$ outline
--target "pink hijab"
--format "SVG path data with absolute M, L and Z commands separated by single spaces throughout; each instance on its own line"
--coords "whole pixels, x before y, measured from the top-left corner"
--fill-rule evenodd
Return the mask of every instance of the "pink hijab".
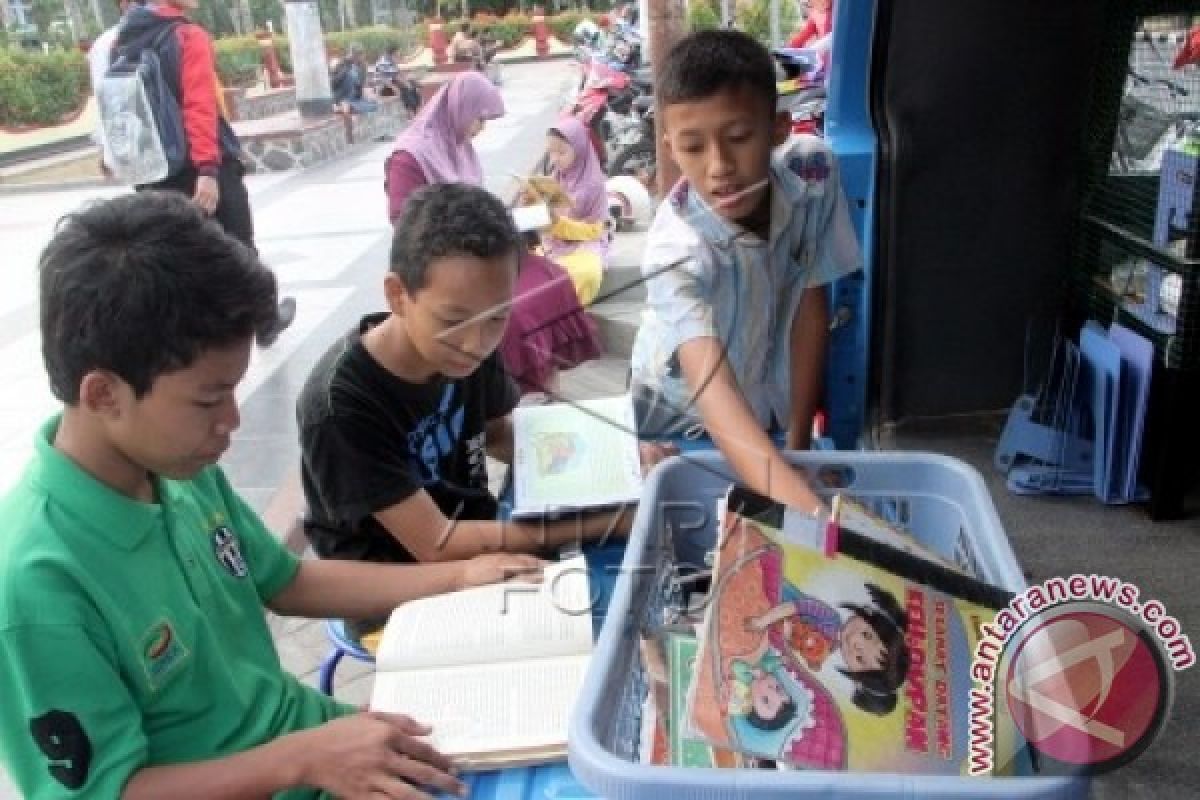
M 434 96 L 397 138 L 394 149 L 406 151 L 413 156 L 430 184 L 457 182 L 480 185 L 482 181 L 482 167 L 466 132 L 477 119 L 490 120 L 504 116 L 505 110 L 501 94 L 487 78 L 478 72 L 464 72 L 457 75 Z
M 583 221 L 594 222 L 604 219 L 608 215 L 607 196 L 605 185 L 606 177 L 594 149 L 587 129 L 577 119 L 568 117 L 561 120 L 551 129 L 562 135 L 574 151 L 574 160 L 569 168 L 564 171 L 555 170 L 553 175 L 571 198 L 573 205 L 572 216 Z

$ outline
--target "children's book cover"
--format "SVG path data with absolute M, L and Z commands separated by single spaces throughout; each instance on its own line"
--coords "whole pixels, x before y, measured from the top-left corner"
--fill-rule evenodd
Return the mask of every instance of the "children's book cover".
M 697 640 L 694 635 L 672 632 L 665 635 L 668 665 L 670 709 L 666 721 L 668 736 L 670 763 L 675 766 L 690 767 L 719 767 L 724 768 L 742 766 L 744 762 L 737 753 L 713 747 L 706 742 L 688 735 L 688 726 L 684 725 L 688 691 L 693 679 L 697 648 Z
M 982 624 L 992 620 L 996 612 L 985 605 L 1007 595 L 942 566 L 918 560 L 911 553 L 872 542 L 843 553 L 835 525 L 800 536 L 794 530 L 780 531 L 783 507 L 735 487 L 726 500 L 709 607 L 702 633 L 688 717 L 693 732 L 713 745 L 776 760 L 794 767 L 856 771 L 967 774 L 971 660 Z M 1027 749 L 1014 745 L 1010 754 L 997 758 L 998 774 L 1029 772 Z M 972 603 L 946 593 L 962 583 Z M 923 573 L 913 565 L 928 567 L 932 583 L 911 576 Z

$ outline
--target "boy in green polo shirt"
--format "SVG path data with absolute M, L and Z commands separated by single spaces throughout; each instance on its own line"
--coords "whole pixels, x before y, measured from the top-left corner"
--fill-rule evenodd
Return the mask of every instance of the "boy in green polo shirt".
M 446 759 L 421 739 L 430 729 L 403 716 L 357 712 L 301 684 L 281 666 L 264 617 L 264 606 L 286 616 L 375 617 L 407 600 L 536 570 L 540 562 L 526 555 L 496 555 L 426 566 L 295 560 L 272 536 L 215 467 L 239 421 L 234 389 L 246 371 L 255 338 L 270 330 L 276 315 L 275 279 L 249 250 L 228 237 L 183 196 L 146 192 L 111 200 L 67 217 L 40 262 L 42 350 L 52 389 L 66 408 L 40 431 L 33 460 L 0 509 L 0 755 L 26 798 L 300 798 L 327 792 L 339 797 L 424 798 L 421 787 L 463 793 Z

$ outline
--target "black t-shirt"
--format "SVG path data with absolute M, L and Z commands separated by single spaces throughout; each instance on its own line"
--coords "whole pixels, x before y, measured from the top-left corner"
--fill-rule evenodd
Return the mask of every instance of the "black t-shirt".
M 494 519 L 498 503 L 487 487 L 484 423 L 509 414 L 519 400 L 519 391 L 493 354 L 471 376 L 454 381 L 438 375 L 422 385 L 408 382 L 391 373 L 369 354 L 360 336 L 387 317 L 386 313 L 365 317 L 357 328 L 338 340 L 316 365 L 296 402 L 302 452 L 302 482 L 308 505 L 304 531 L 321 557 L 386 562 L 410 562 L 416 559 L 372 516 L 425 489 L 448 519 Z

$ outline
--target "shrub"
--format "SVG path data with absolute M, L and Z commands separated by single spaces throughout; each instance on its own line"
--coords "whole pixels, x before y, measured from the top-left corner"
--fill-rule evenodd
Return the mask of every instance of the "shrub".
M 504 48 L 516 47 L 526 36 L 532 35 L 532 21 L 528 16 L 516 13 L 500 17 L 485 13 L 476 13 L 470 21 L 471 26 L 486 38 L 494 39 Z M 446 22 L 446 30 L 450 36 L 465 20 L 457 19 Z
M 586 18 L 598 23 L 598 14 L 586 12 L 569 11 L 546 18 L 552 33 L 561 41 L 565 43 L 571 43 L 572 34 L 578 24 Z
M 752 0 L 744 5 L 739 5 L 736 11 L 736 23 L 738 28 L 753 36 L 770 48 L 770 0 Z M 780 4 L 779 25 L 780 35 L 786 39 L 797 26 L 798 19 L 796 7 L 794 3 L 781 0 Z
M 76 50 L 53 50 L 48 53 L 3 49 L 0 53 L 0 125 L 12 126 L 25 125 L 58 125 L 65 116 L 80 109 L 90 93 L 87 65 L 83 54 Z
M 372 26 L 352 30 L 327 33 L 324 38 L 327 52 L 330 57 L 343 55 L 350 44 L 357 43 L 363 47 L 365 59 L 369 62 L 374 62 L 392 45 L 398 46 L 401 59 L 410 55 L 416 46 L 424 44 L 425 34 L 423 25 L 404 29 L 385 26 Z
M 251 35 L 241 37 L 227 37 L 216 40 L 214 47 L 217 71 L 222 85 L 228 88 L 244 88 L 254 85 L 259 79 L 260 69 L 262 65 L 258 42 Z
M 721 15 L 710 0 L 690 0 L 687 15 L 688 30 L 692 32 L 717 29 L 721 24 Z

